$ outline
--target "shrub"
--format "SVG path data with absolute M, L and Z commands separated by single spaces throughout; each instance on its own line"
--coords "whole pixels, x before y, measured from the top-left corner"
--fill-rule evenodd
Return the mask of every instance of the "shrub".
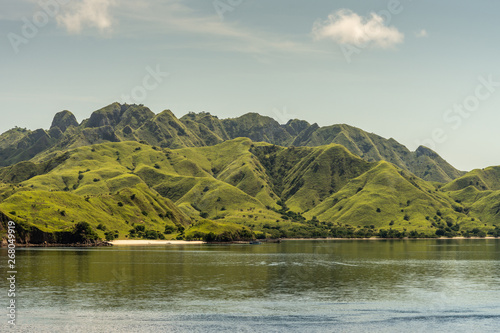
M 105 232 L 105 235 L 106 241 L 111 241 L 117 238 L 118 238 L 119 234 L 119 233 L 116 229 L 115 231 L 111 231 Z
M 165 227 L 164 233 L 166 234 L 170 234 L 174 233 L 177 229 L 177 228 L 171 225 L 168 225 L 168 223 Z
M 145 230 L 145 226 L 143 225 L 136 225 L 135 224 L 134 229 L 139 232 L 144 232 Z
M 446 232 L 445 231 L 444 229 L 437 229 L 435 233 L 437 236 L 444 236 Z
M 99 237 L 92 227 L 90 225 L 88 222 L 78 222 L 74 227 L 73 233 L 73 237 L 75 242 L 83 242 L 95 240 L 99 239 Z
M 211 232 L 207 234 L 203 237 L 203 240 L 206 242 L 214 242 L 216 239 L 216 235 L 212 232 Z
M 155 230 L 149 230 L 145 232 L 145 238 L 148 239 L 158 239 L 159 237 L 158 232 Z

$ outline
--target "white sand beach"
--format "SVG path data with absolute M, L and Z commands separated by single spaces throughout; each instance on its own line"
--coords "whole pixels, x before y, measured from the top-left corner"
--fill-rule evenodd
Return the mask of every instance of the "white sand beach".
M 200 241 L 194 241 L 174 240 L 115 240 L 108 242 L 113 245 L 120 246 L 126 245 L 129 246 L 138 245 L 142 246 L 147 245 L 188 245 L 203 244 L 206 242 Z

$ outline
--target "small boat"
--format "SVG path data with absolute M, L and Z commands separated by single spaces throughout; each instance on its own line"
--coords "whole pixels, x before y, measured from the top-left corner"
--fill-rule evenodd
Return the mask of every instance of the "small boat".
M 259 245 L 262 243 L 259 241 L 250 241 L 249 244 L 254 245 Z

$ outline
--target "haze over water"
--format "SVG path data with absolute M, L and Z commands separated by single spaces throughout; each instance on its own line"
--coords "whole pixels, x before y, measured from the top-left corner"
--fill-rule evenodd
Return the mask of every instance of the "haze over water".
M 244 245 L 208 245 L 90 248 L 31 248 L 18 250 L 18 324 L 15 331 L 24 332 L 157 332 L 218 332 L 293 331 L 300 332 L 359 331 L 381 332 L 412 331 L 483 332 L 497 330 L 500 313 L 500 240 L 479 240 L 326 241 L 286 241 L 280 244 Z M 0 269 L 6 271 L 6 249 L 1 249 Z

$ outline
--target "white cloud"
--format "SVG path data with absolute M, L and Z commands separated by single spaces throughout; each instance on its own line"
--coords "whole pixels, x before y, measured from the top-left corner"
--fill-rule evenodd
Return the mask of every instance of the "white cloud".
M 84 27 L 93 27 L 99 29 L 102 33 L 112 28 L 113 20 L 109 12 L 110 7 L 115 5 L 115 0 L 82 0 L 84 1 L 69 4 L 64 6 L 64 12 L 57 16 L 57 21 L 59 25 L 65 27 L 69 33 L 81 33 Z
M 312 31 L 314 38 L 318 40 L 325 39 L 329 39 L 333 40 L 339 44 L 349 44 L 357 46 L 366 46 L 371 45 L 382 48 L 388 48 L 404 41 L 404 35 L 398 29 L 392 26 L 387 26 L 382 17 L 375 13 L 371 13 L 369 17 L 362 17 L 348 9 L 342 9 L 329 15 L 327 20 L 323 21 L 319 20 L 315 22 Z
M 415 33 L 415 36 L 418 38 L 423 38 L 428 36 L 428 34 L 426 30 L 424 29 L 421 30 Z

